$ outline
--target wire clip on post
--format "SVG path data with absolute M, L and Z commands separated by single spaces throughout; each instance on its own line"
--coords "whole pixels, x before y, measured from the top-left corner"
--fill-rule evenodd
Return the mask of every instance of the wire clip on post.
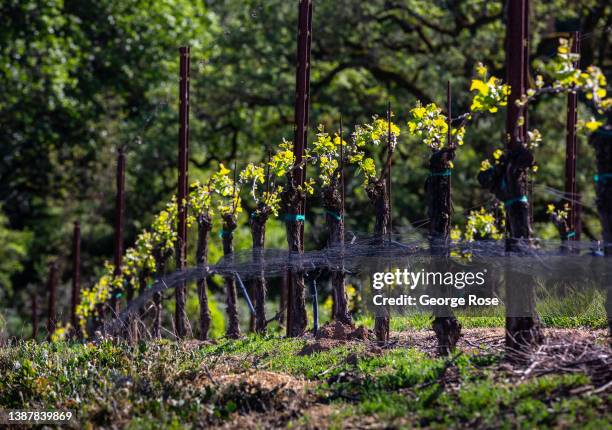
M 507 207 L 519 202 L 522 203 L 528 203 L 528 197 L 525 195 L 505 201 L 504 204 Z

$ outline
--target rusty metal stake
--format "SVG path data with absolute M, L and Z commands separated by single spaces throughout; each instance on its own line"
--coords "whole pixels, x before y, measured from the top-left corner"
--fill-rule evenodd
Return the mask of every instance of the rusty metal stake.
M 309 117 L 310 62 L 312 27 L 312 0 L 300 0 L 299 5 L 297 49 L 296 86 L 295 111 L 294 138 L 294 146 L 295 164 L 299 165 L 303 162 L 303 157 L 306 146 Z M 306 178 L 306 166 L 301 166 L 301 169 L 295 169 L 293 176 L 295 185 L 303 185 Z M 302 201 L 299 210 L 299 214 L 304 214 L 306 202 Z M 303 230 L 301 233 L 301 246 L 303 251 Z
M 310 61 L 312 30 L 312 0 L 300 0 L 298 6 L 298 26 L 297 49 L 296 84 L 294 131 L 294 145 L 293 150 L 295 158 L 295 165 L 301 167 L 293 171 L 293 179 L 294 185 L 299 186 L 304 184 L 306 177 L 306 166 L 301 166 L 306 145 L 309 116 Z M 292 307 L 294 298 L 292 273 L 288 271 L 287 314 L 287 335 L 289 335 L 292 325 Z M 304 250 L 304 226 L 303 223 L 300 227 L 300 251 Z M 301 215 L 305 215 L 305 199 L 302 199 L 296 212 Z
M 526 85 L 527 51 L 526 47 L 528 42 L 527 37 L 527 25 L 528 7 L 527 0 L 514 0 L 507 3 L 508 7 L 507 12 L 508 16 L 507 25 L 506 54 L 506 82 L 510 85 L 511 89 L 507 106 L 507 120 L 506 124 L 507 144 L 508 149 L 512 150 L 518 145 L 525 142 L 525 126 L 518 126 L 518 119 L 522 115 L 526 123 L 527 120 L 527 109 L 516 106 L 515 101 L 519 100 L 526 91 Z
M 124 225 L 125 203 L 125 152 L 123 146 L 118 148 L 116 183 L 115 222 L 114 231 L 114 276 L 117 277 L 121 276 L 123 253 L 123 235 Z M 120 291 L 113 289 L 110 302 L 111 312 L 113 312 L 113 318 L 118 312 Z
M 341 194 L 341 215 L 344 221 L 345 203 L 345 187 L 344 164 L 344 156 L 343 133 L 343 122 L 342 115 L 340 115 L 339 131 L 340 143 L 340 176 L 341 182 L 340 180 Z
M 389 213 L 388 214 L 388 237 L 389 243 L 391 243 L 392 237 L 392 201 L 391 178 L 391 158 L 393 149 L 391 145 L 391 103 L 392 102 L 388 101 L 387 106 L 387 114 L 388 130 L 387 141 L 388 160 L 387 171 L 387 193 Z
M 577 112 L 577 92 L 568 92 L 567 107 L 566 136 L 566 154 L 565 177 L 565 195 L 570 203 L 570 214 L 568 220 L 568 240 L 580 240 L 580 197 L 577 189 L 576 176 L 577 141 L 576 134 Z M 580 32 L 576 31 L 572 35 L 571 53 L 580 54 Z
M 270 174 L 270 167 L 271 157 L 271 153 L 272 152 L 268 151 L 267 161 L 266 168 L 266 179 L 265 190 L 266 194 L 268 194 L 270 189 L 270 179 L 271 181 Z
M 449 148 L 453 149 L 454 145 L 452 139 L 452 103 L 451 84 L 449 79 L 447 82 L 447 121 L 448 125 L 447 136 L 447 140 Z
M 73 244 L 73 266 L 71 304 L 71 324 L 74 335 L 80 339 L 81 335 L 79 324 L 77 320 L 76 310 L 80 300 L 80 280 L 81 274 L 80 270 L 81 262 L 81 234 L 79 221 L 74 221 Z
M 177 269 L 181 270 L 186 267 L 187 225 L 187 208 L 186 204 L 188 189 L 188 158 L 189 136 L 189 111 L 190 47 L 182 47 L 179 49 L 180 55 L 179 111 L 178 171 L 178 229 L 176 263 Z M 186 334 L 186 283 L 182 283 L 175 289 L 175 323 L 177 336 L 183 338 Z
M 524 33 L 523 46 L 523 82 L 526 90 L 529 84 L 530 58 L 530 26 L 529 22 L 530 0 L 524 0 L 525 2 L 523 16 L 523 29 Z M 523 114 L 524 119 L 522 132 L 523 134 L 523 139 L 527 139 L 527 134 L 529 121 L 527 107 Z M 531 211 L 532 210 L 533 200 L 530 192 L 529 198 Z

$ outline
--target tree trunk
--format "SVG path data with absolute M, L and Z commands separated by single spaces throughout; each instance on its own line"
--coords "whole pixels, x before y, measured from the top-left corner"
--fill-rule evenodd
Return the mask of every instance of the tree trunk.
M 455 158 L 454 150 L 440 150 L 431 155 L 429 168 L 431 173 L 426 182 L 426 195 L 428 207 L 429 227 L 429 240 L 431 253 L 434 257 L 433 268 L 437 271 L 446 271 L 448 260 L 450 256 L 449 245 L 452 209 L 451 190 L 450 162 Z M 461 326 L 449 307 L 436 308 L 432 327 L 436 335 L 438 355 L 448 355 L 454 349 L 461 333 Z
M 257 270 L 258 271 L 252 283 L 253 299 L 256 313 L 254 320 L 254 331 L 258 333 L 265 333 L 266 325 L 266 318 L 265 307 L 267 288 L 266 284 L 264 264 L 265 264 L 264 258 L 266 223 L 268 218 L 268 214 L 259 210 L 253 214 L 250 220 L 253 245 L 252 248 L 253 260 L 256 264 Z
M 608 124 L 594 133 L 591 138 L 591 143 L 595 150 L 598 176 L 595 184 L 596 192 L 596 202 L 602 227 L 602 233 L 604 245 L 604 254 L 605 258 L 612 258 L 612 118 L 612 112 L 608 112 Z M 612 276 L 606 272 L 605 278 L 602 280 L 607 291 L 606 304 L 606 310 L 608 322 L 609 334 L 612 337 Z
M 281 200 L 283 209 L 286 217 L 286 228 L 289 254 L 291 259 L 295 259 L 297 261 L 290 261 L 289 266 L 287 288 L 288 286 L 287 298 L 287 337 L 297 337 L 302 335 L 306 331 L 307 325 L 307 318 L 305 296 L 304 271 L 299 260 L 303 252 L 303 245 L 301 239 L 304 224 L 303 220 L 289 218 L 297 215 L 303 195 L 293 185 L 291 175 L 289 177 L 287 188 L 283 191 Z
M 240 337 L 240 330 L 237 303 L 237 295 L 236 284 L 234 276 L 225 276 L 226 296 L 226 310 L 228 318 L 228 323 L 226 331 L 226 336 L 231 339 L 236 339 Z M 223 229 L 222 234 L 224 255 L 228 263 L 232 263 L 234 259 L 233 251 L 233 233 L 237 226 L 234 214 L 228 214 L 223 216 Z
M 344 250 L 344 225 L 342 201 L 342 194 L 337 181 L 332 180 L 331 184 L 323 190 L 324 206 L 326 210 L 326 222 L 329 234 L 328 239 L 328 247 L 343 254 Z M 331 276 L 333 304 L 332 311 L 332 319 L 339 321 L 345 324 L 352 324 L 352 319 L 348 305 L 348 297 L 346 292 L 345 283 L 344 265 L 342 260 L 342 265 L 340 269 L 336 270 L 332 270 Z
M 207 340 L 211 321 L 211 316 L 208 303 L 207 290 L 207 277 L 205 276 L 197 280 L 197 289 L 200 312 L 199 331 L 199 340 Z M 198 231 L 196 255 L 196 265 L 201 269 L 205 269 L 208 262 L 208 246 L 209 236 L 212 226 L 211 219 L 207 216 L 200 216 L 198 219 Z
M 374 235 L 376 239 L 376 244 L 380 246 L 384 245 L 384 237 L 387 233 L 387 229 L 389 218 L 389 208 L 387 196 L 386 181 L 383 179 L 368 184 L 366 188 L 366 192 L 371 202 L 375 209 L 375 220 Z M 389 341 L 390 331 L 390 317 L 388 308 L 384 307 L 379 310 L 375 316 L 375 325 L 374 329 L 378 342 L 383 344 Z

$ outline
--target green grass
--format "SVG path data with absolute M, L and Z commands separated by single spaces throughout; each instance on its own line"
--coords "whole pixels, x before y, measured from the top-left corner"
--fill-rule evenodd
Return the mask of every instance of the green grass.
M 83 427 L 115 426 L 132 429 L 204 427 L 221 424 L 235 417 L 249 405 L 268 395 L 245 387 L 217 387 L 195 383 L 220 366 L 233 374 L 255 369 L 284 373 L 311 381 L 310 393 L 301 418 L 292 418 L 284 424 L 293 427 L 304 425 L 317 418 L 309 415 L 308 404 L 330 405 L 334 412 L 325 425 L 341 429 L 347 420 L 357 424 L 368 416 L 390 427 L 465 428 L 554 428 L 562 425 L 571 428 L 606 428 L 611 396 L 572 396 L 569 390 L 590 382 L 586 375 L 551 375 L 518 382 L 495 370 L 502 358 L 498 355 L 478 353 L 460 355 L 454 363 L 454 387 L 442 387 L 440 377 L 446 366 L 445 359 L 431 359 L 418 350 L 406 348 L 391 349 L 381 354 L 369 354 L 361 343 L 342 345 L 324 352 L 302 356 L 297 354 L 305 344 L 305 340 L 250 336 L 237 341 L 222 340 L 218 344 L 188 347 L 164 341 L 131 347 L 105 342 L 99 345 L 37 344 L 27 342 L 0 350 L 0 408 L 52 408 L 77 410 Z M 269 414 L 282 413 L 284 405 L 273 398 L 266 398 Z M 349 354 L 356 354 L 359 360 L 346 360 Z
M 602 329 L 607 328 L 607 318 L 604 305 L 605 297 L 600 291 L 592 289 L 584 291 L 573 291 L 562 298 L 550 295 L 538 298 L 536 309 L 544 326 L 559 328 L 579 328 Z M 475 308 L 459 309 L 453 311 L 464 328 L 492 328 L 505 326 L 505 320 L 504 307 L 500 307 L 484 310 Z M 424 312 L 415 312 L 407 315 L 393 315 L 391 319 L 391 331 L 418 330 L 431 329 L 431 314 Z M 357 323 L 371 328 L 374 323 L 374 316 L 361 314 L 357 319 Z
M 295 376 L 300 376 L 315 380 L 319 374 L 343 363 L 348 353 L 363 351 L 363 345 L 341 346 L 333 349 L 333 353 L 329 352 L 309 355 L 297 355 L 304 345 L 304 341 L 300 339 L 281 339 L 274 337 L 264 337 L 253 335 L 237 341 L 223 341 L 217 345 L 205 347 L 200 352 L 206 362 L 213 361 L 218 357 L 231 356 L 239 361 L 239 366 L 246 370 L 251 368 L 254 360 L 257 364 L 257 369 L 288 373 Z

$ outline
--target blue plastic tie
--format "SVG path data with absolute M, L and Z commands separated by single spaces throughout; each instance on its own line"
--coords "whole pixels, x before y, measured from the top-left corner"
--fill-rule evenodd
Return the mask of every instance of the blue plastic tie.
M 284 214 L 283 216 L 283 220 L 287 222 L 294 222 L 301 221 L 305 221 L 305 215 L 301 214 Z
M 612 179 L 612 173 L 601 173 L 599 174 L 595 174 L 594 177 L 594 181 L 597 182 L 606 182 L 607 179 Z
M 439 172 L 430 172 L 430 176 L 451 176 L 451 169 L 445 169 Z
M 233 232 L 229 231 L 226 231 L 222 229 L 219 233 L 219 236 L 220 238 L 225 237 L 231 234 Z
M 528 202 L 528 197 L 525 195 L 512 199 L 508 200 L 504 202 L 505 206 L 510 206 L 515 203 L 519 202 L 526 203 Z
M 568 237 L 568 239 L 572 237 L 575 237 L 576 235 L 575 231 L 570 231 L 572 232 L 568 232 L 566 236 L 567 239 Z
M 608 136 L 612 136 L 612 130 L 603 130 L 602 128 L 598 128 L 600 129 L 596 130 L 594 134 L 598 134 Z
M 337 221 L 341 221 L 342 219 L 342 217 L 337 213 L 333 211 L 327 210 L 326 209 L 326 213 L 333 217 Z

